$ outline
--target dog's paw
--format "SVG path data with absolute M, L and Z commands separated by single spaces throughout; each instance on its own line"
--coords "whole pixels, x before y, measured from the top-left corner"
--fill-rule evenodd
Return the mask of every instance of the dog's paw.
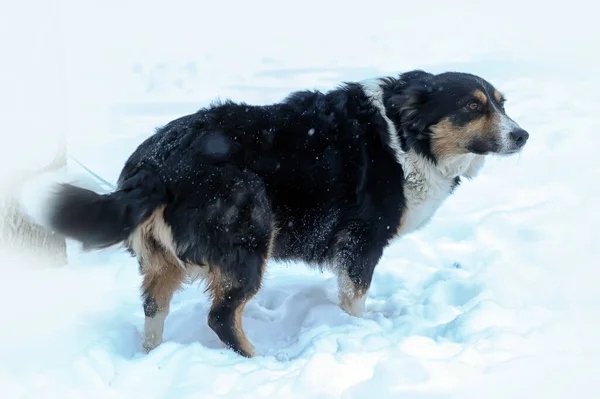
M 342 298 L 340 302 L 340 307 L 347 313 L 352 316 L 360 318 L 364 317 L 365 309 L 366 295 L 365 295 L 358 299 Z
M 155 337 L 149 337 L 144 340 L 144 341 L 142 345 L 144 350 L 147 354 L 156 348 L 161 344 L 160 340 L 155 339 Z

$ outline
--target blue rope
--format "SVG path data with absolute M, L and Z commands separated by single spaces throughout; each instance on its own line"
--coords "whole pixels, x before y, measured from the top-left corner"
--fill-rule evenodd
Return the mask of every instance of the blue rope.
M 106 185 L 111 189 L 115 189 L 115 186 L 92 171 L 79 161 L 75 158 L 73 156 L 69 155 L 69 157 L 84 169 L 98 180 Z

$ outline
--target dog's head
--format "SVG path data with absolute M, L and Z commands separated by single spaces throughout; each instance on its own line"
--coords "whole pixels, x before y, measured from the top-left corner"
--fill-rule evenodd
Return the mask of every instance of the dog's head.
M 387 110 L 399 129 L 400 140 L 405 148 L 412 149 L 437 161 L 461 154 L 496 154 L 507 155 L 519 152 L 527 142 L 529 134 L 507 115 L 504 106 L 506 100 L 502 94 L 488 82 L 477 76 L 465 73 L 449 72 L 435 75 L 420 71 L 413 71 L 404 74 L 384 91 L 384 99 Z

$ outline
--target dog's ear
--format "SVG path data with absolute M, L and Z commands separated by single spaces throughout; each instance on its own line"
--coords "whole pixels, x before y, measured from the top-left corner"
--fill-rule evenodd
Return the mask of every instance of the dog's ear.
M 430 111 L 432 94 L 434 90 L 433 81 L 434 75 L 420 71 L 413 71 L 401 75 L 392 89 L 392 94 L 387 98 L 386 107 L 390 111 L 391 117 L 398 128 L 399 138 L 401 146 L 406 150 L 411 149 L 423 154 L 429 154 L 429 128 L 432 114 Z
M 428 125 L 427 120 L 420 111 L 427 103 L 429 95 L 431 92 L 429 83 L 418 80 L 419 81 L 405 82 L 406 86 L 396 94 L 392 95 L 388 100 L 388 106 L 393 109 L 399 122 L 399 126 L 404 136 L 418 137 L 424 133 Z

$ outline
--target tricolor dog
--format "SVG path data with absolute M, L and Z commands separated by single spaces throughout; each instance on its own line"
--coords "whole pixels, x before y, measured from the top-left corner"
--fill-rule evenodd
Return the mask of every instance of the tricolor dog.
M 98 249 L 121 243 L 138 258 L 143 279 L 143 308 L 146 316 L 144 346 L 149 351 L 160 344 L 172 296 L 190 275 L 204 278 L 213 300 L 207 322 L 223 343 L 244 357 L 256 354 L 244 333 L 241 316 L 246 303 L 259 291 L 267 260 L 291 260 L 330 269 L 338 276 L 340 307 L 350 314 L 360 317 L 375 269 L 385 248 L 396 238 L 423 227 L 464 178 L 473 178 L 489 154 L 517 154 L 528 141 L 528 133 L 505 113 L 505 97 L 492 85 L 478 76 L 453 72 L 434 74 L 416 70 L 393 77 L 344 84 L 328 92 L 296 91 L 279 103 L 259 106 L 232 102 L 217 103 L 168 123 L 143 142 L 126 161 L 115 192 L 103 195 L 72 185 L 58 186 L 48 217 L 54 231 L 81 242 L 86 248 Z

